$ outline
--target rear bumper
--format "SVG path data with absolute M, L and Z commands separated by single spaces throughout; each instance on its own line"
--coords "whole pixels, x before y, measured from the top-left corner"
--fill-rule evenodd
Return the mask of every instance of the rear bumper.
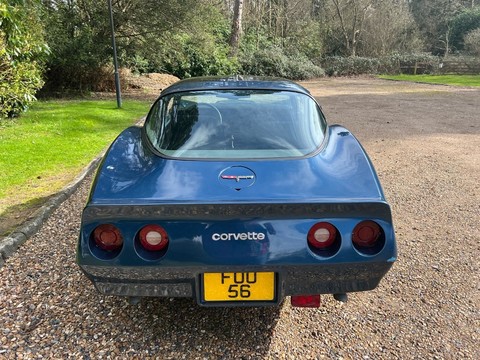
M 178 267 L 122 267 L 81 265 L 82 269 L 101 294 L 134 297 L 188 297 L 195 298 L 199 305 L 206 306 L 256 306 L 273 305 L 281 303 L 285 296 L 313 294 L 333 294 L 373 290 L 393 264 L 389 262 L 383 263 L 355 263 L 316 265 L 249 266 L 238 267 L 234 266 Z M 202 274 L 209 272 L 275 272 L 275 300 L 268 302 L 206 302 L 203 298 Z

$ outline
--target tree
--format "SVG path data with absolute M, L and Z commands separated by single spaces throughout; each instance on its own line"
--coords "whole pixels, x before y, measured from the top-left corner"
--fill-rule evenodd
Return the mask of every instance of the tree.
M 43 28 L 40 19 L 40 11 L 37 0 L 0 0 L 0 117 L 12 117 L 27 109 L 28 105 L 35 100 L 35 93 L 43 84 L 42 76 L 43 72 L 43 58 L 49 52 L 43 38 Z
M 473 55 L 474 56 L 480 56 L 480 28 L 478 28 L 471 31 L 465 35 L 464 40 L 465 47 L 469 54 Z
M 229 39 L 231 35 L 231 21 L 222 8 L 218 8 L 218 0 L 192 0 L 190 6 L 184 5 L 189 2 L 184 0 L 178 3 L 185 7 L 185 17 L 177 16 L 173 27 L 158 32 L 159 27 L 149 27 L 150 33 L 136 39 L 136 43 L 127 54 L 126 58 L 132 58 L 132 55 L 139 54 L 150 64 L 148 71 L 165 72 L 171 73 L 182 78 L 184 77 L 235 73 L 238 65 L 236 58 L 229 57 Z
M 231 56 L 236 55 L 238 51 L 242 29 L 242 22 L 243 4 L 243 0 L 235 0 L 234 12 L 232 26 L 232 30 L 230 40 L 230 46 L 231 50 L 230 52 Z
M 478 0 L 461 0 L 462 5 L 466 8 L 473 8 L 478 5 L 480 4 L 480 1 Z
M 376 0 L 372 5 L 365 19 L 364 30 L 359 37 L 359 51 L 362 55 L 372 57 L 380 57 L 396 53 L 412 53 L 417 52 L 421 49 L 422 45 L 418 35 L 418 31 L 413 17 L 410 12 L 407 1 L 403 0 L 384 1 Z
M 451 46 L 456 50 L 460 51 L 464 49 L 464 38 L 467 34 L 473 30 L 480 28 L 480 5 L 479 7 L 469 8 L 466 9 L 461 12 L 451 20 L 451 31 L 450 38 Z
M 322 70 L 311 61 L 321 57 L 323 49 L 322 40 L 319 22 L 314 17 L 313 5 L 312 0 L 251 0 L 245 2 L 243 19 L 244 33 L 241 43 L 239 60 L 245 73 L 286 77 L 301 79 L 322 75 Z
M 102 79 L 100 68 L 110 62 L 111 56 L 111 46 L 110 29 L 108 21 L 108 10 L 106 1 L 84 0 L 42 0 L 45 8 L 46 36 L 47 41 L 51 49 L 51 55 L 48 62 L 47 81 L 47 90 L 61 90 L 65 88 L 70 88 L 80 90 L 93 90 L 90 84 L 95 84 Z
M 215 9 L 216 0 L 113 0 L 112 3 L 120 64 L 141 72 L 169 72 L 182 77 L 228 71 L 234 62 L 228 59 L 228 37 L 230 31 L 227 20 L 219 10 Z M 90 0 L 42 0 L 47 10 L 48 41 L 51 45 L 53 54 L 49 63 L 48 84 L 51 89 L 72 88 L 82 90 L 95 90 L 102 87 L 100 81 L 106 77 L 111 78 L 111 43 L 106 1 Z
M 333 11 L 332 22 L 334 26 L 330 34 L 336 38 L 335 33 L 341 34 L 341 39 L 337 38 L 337 39 L 343 46 L 342 53 L 351 56 L 356 56 L 357 52 L 358 40 L 364 30 L 365 20 L 371 11 L 374 0 L 331 0 L 331 4 L 333 7 Z
M 417 23 L 425 43 L 427 46 L 427 50 L 437 55 L 448 55 L 451 51 L 451 46 L 450 41 L 452 26 L 451 20 L 463 7 L 462 0 L 412 0 L 410 4 L 412 13 Z
M 315 18 L 314 3 L 324 0 L 252 0 L 245 2 L 243 21 L 245 38 L 242 45 L 248 51 L 253 51 L 270 47 L 278 47 L 288 54 L 301 53 L 305 53 L 312 58 L 321 56 L 323 48 L 320 25 L 323 21 L 319 18 Z

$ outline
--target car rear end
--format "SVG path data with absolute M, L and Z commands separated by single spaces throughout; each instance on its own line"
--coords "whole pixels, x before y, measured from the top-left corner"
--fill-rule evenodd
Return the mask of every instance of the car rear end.
M 382 202 L 360 203 L 286 204 L 215 204 L 144 206 L 87 206 L 84 212 L 78 252 L 78 261 L 82 269 L 102 294 L 133 297 L 154 296 L 179 297 L 194 297 L 200 305 L 208 306 L 271 305 L 278 304 L 287 296 L 330 294 L 340 294 L 374 289 L 396 259 L 394 234 L 388 205 Z

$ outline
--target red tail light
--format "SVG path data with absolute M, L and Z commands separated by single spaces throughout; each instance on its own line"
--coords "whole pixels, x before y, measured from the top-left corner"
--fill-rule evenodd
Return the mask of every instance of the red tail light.
M 331 224 L 326 222 L 321 222 L 315 224 L 309 231 L 307 237 L 309 244 L 315 248 L 320 249 L 325 249 L 333 244 L 337 236 L 337 231 L 335 227 Z
M 376 222 L 368 220 L 369 221 L 363 221 L 356 226 L 353 231 L 352 236 L 352 240 L 355 245 L 362 247 L 368 247 L 366 248 L 372 247 L 376 244 L 382 232 L 380 226 Z
M 102 249 L 108 251 L 117 250 L 122 247 L 123 243 L 123 238 L 120 232 L 120 230 L 113 225 L 109 224 L 103 224 L 96 227 L 93 233 L 93 237 L 96 245 Z
M 295 296 L 291 296 L 291 305 L 295 307 L 319 307 L 320 305 L 320 295 L 297 295 Z
M 153 251 L 160 251 L 166 248 L 169 242 L 168 235 L 164 229 L 160 226 L 151 224 L 153 225 L 148 225 L 144 227 L 140 230 L 139 237 L 140 242 L 143 247 L 148 250 Z

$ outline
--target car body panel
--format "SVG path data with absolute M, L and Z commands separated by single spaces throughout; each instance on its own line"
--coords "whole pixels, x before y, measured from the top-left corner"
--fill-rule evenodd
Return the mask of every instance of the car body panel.
M 273 90 L 278 91 L 292 91 L 306 94 L 310 94 L 308 90 L 302 86 L 289 80 L 279 78 L 252 76 L 245 76 L 219 77 L 213 76 L 211 77 L 206 77 L 185 79 L 175 83 L 163 90 L 161 96 L 165 96 L 173 93 L 189 91 L 194 91 L 216 89 L 240 90 L 245 89 Z
M 384 200 L 384 196 L 370 161 L 354 136 L 344 128 L 339 126 L 330 126 L 328 145 L 315 155 L 306 158 L 277 160 L 229 160 L 217 161 L 179 160 L 160 157 L 152 152 L 141 137 L 141 128 L 132 127 L 124 131 L 112 145 L 101 165 L 89 203 L 94 204 L 110 203 L 134 204 L 192 202 L 202 203 L 229 202 L 254 202 L 260 200 L 264 202 L 292 202 L 369 200 L 378 201 Z M 240 191 L 234 191 L 226 185 L 230 182 L 223 181 L 219 178 L 222 171 L 233 166 L 241 166 L 251 169 L 255 174 L 255 184 Z

